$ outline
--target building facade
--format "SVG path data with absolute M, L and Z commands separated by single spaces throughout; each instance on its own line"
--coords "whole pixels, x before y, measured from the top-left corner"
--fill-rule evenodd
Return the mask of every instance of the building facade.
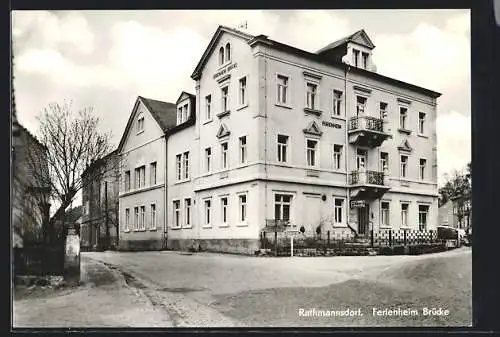
M 118 148 L 121 165 L 121 180 L 119 197 L 120 231 L 120 239 L 119 248 L 123 250 L 152 250 L 164 248 L 166 241 L 165 237 L 166 229 L 165 225 L 166 182 L 167 137 L 170 130 L 176 127 L 176 105 L 139 96 L 136 101 Z M 186 115 L 187 115 L 187 111 L 182 112 Z
M 104 157 L 94 162 L 83 172 L 82 177 L 83 186 L 82 191 L 82 213 L 80 230 L 81 249 L 90 250 L 117 249 L 119 237 L 119 199 L 118 199 L 120 184 L 120 163 L 117 151 L 115 150 Z
M 445 203 L 439 207 L 438 223 L 439 225 L 450 226 L 459 229 L 467 229 L 472 227 L 472 210 L 471 203 L 470 199 L 466 198 L 452 198 Z
M 435 124 L 438 93 L 377 74 L 371 58 L 374 45 L 363 30 L 329 45 L 316 53 L 311 53 L 271 40 L 264 35 L 254 36 L 226 27 L 219 27 L 192 75 L 196 83 L 196 116 L 194 124 L 172 133 L 168 138 L 167 163 L 167 247 L 178 249 L 188 248 L 247 253 L 251 254 L 259 248 L 261 231 L 267 224 L 279 222 L 285 223 L 309 236 L 329 231 L 364 236 L 372 230 L 405 228 L 428 231 L 437 225 L 437 154 Z M 183 125 L 182 102 L 177 102 L 177 125 Z

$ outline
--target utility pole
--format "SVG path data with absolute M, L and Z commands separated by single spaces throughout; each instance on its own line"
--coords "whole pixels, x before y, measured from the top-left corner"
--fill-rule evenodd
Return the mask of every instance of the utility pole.
M 107 181 L 103 182 L 105 183 L 104 187 L 105 187 L 104 191 L 105 197 L 105 220 L 106 238 L 106 243 L 105 241 L 106 248 L 109 248 L 110 242 L 110 235 L 108 219 L 108 200 L 107 185 Z

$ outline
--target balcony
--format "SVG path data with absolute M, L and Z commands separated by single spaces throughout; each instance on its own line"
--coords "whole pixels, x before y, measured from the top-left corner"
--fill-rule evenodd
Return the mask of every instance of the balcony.
M 380 198 L 384 194 L 391 188 L 388 185 L 387 179 L 384 174 L 384 172 L 364 170 L 365 171 L 359 171 L 355 170 L 357 171 L 352 171 L 349 175 L 349 184 L 351 188 L 351 192 L 350 195 L 352 200 L 372 200 Z
M 368 116 L 358 116 L 349 119 L 348 127 L 349 143 L 354 145 L 372 147 L 379 147 L 387 138 L 391 137 L 389 133 L 384 132 L 384 123 L 382 119 Z

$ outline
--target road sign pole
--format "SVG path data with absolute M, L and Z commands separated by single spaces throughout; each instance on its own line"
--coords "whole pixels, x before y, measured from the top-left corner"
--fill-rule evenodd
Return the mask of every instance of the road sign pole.
M 292 234 L 290 238 L 291 250 L 291 257 L 293 257 L 293 248 L 294 238 Z

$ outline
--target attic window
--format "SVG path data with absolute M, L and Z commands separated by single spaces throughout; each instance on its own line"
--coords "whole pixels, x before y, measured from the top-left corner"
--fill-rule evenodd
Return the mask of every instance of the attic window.
M 359 67 L 358 66 L 359 61 L 358 63 L 359 56 L 359 52 L 360 54 L 359 50 L 353 49 L 354 63 L 355 67 Z
M 143 132 L 144 130 L 144 118 L 143 114 L 141 114 L 138 116 L 137 123 L 137 133 Z
M 224 47 L 220 47 L 219 52 L 219 65 L 223 65 L 225 60 L 224 56 L 225 52 L 224 51 Z
M 231 48 L 230 43 L 227 43 L 225 49 L 226 58 L 226 62 L 230 62 L 231 60 Z
M 368 58 L 369 54 L 364 52 L 362 52 L 363 68 L 366 69 L 367 69 L 368 65 Z

